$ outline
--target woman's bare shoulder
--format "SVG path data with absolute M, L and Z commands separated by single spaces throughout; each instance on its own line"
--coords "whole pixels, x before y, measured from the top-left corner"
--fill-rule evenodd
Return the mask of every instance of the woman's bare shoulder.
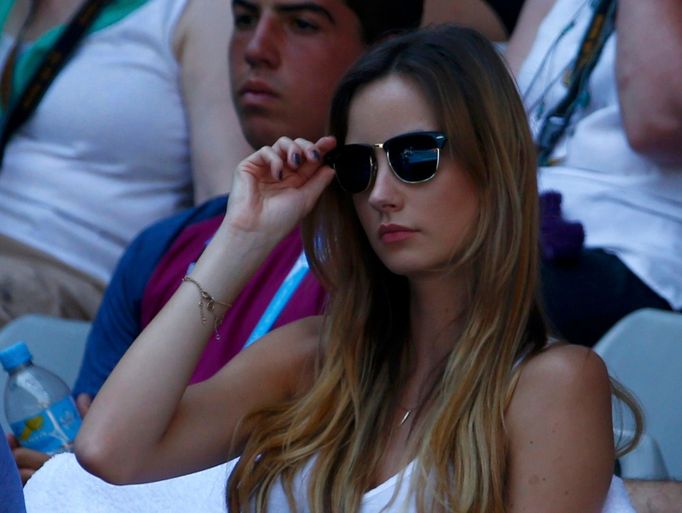
M 606 368 L 602 360 L 594 351 L 587 347 L 563 343 L 550 343 L 540 352 L 524 362 L 521 373 L 529 380 L 551 377 L 555 379 L 572 379 L 578 374 L 585 378 L 585 373 L 594 377 L 606 372 Z
M 547 346 L 544 350 L 524 361 L 521 367 L 519 380 L 514 393 L 514 397 L 526 398 L 534 400 L 540 399 L 544 396 L 551 396 L 555 399 L 559 396 L 575 393 L 580 393 L 585 390 L 610 392 L 610 384 L 606 367 L 601 358 L 593 351 L 586 347 L 576 345 L 555 343 Z
M 614 458 L 614 446 L 611 419 L 611 390 L 607 370 L 601 358 L 589 348 L 569 345 L 553 345 L 523 362 L 517 384 L 505 416 L 505 426 L 509 445 L 510 479 L 508 487 L 511 513 L 519 511 L 545 511 L 560 512 L 577 511 L 592 512 L 600 509 L 610 481 Z
M 521 366 L 519 378 L 506 414 L 510 427 L 521 427 L 529 422 L 533 422 L 536 414 L 553 412 L 556 417 L 570 421 L 571 417 L 578 414 L 602 413 L 598 416 L 610 416 L 611 385 L 606 365 L 596 353 L 587 347 L 567 344 L 552 344 L 539 353 L 527 359 Z

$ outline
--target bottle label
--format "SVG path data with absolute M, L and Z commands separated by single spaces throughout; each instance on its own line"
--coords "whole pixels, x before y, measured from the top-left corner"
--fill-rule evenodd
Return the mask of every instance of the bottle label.
M 81 419 L 74 400 L 70 395 L 62 400 L 52 405 L 35 416 L 11 423 L 11 427 L 20 444 L 24 447 L 46 453 L 51 454 L 63 451 L 71 445 L 81 425 Z

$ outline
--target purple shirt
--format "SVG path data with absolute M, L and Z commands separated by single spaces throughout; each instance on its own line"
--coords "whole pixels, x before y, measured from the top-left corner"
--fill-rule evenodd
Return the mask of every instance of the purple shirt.
M 302 244 L 299 232 L 297 228 L 278 244 L 249 281 L 226 314 L 223 322 L 218 330 L 221 337 L 219 341 L 213 336 L 207 345 L 191 379 L 191 383 L 202 381 L 210 377 L 241 350 L 273 297 L 286 277 L 302 251 Z M 190 267 L 199 257 L 222 221 L 224 215 L 219 215 L 190 226 L 179 235 L 159 262 L 144 290 L 141 308 L 141 327 L 144 328 L 165 304 L 179 286 Z M 314 276 L 309 272 L 294 293 L 274 324 L 273 329 L 298 319 L 322 313 L 326 294 Z

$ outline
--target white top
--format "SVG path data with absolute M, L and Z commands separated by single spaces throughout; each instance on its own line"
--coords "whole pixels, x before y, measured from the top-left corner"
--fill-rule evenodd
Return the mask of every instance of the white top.
M 410 487 L 414 462 L 411 462 L 405 469 L 398 473 L 364 494 L 359 513 L 409 513 L 416 512 L 415 498 L 410 492 Z M 308 476 L 312 465 L 312 460 L 300 474 L 294 477 L 293 490 L 296 503 L 299 509 L 296 513 L 310 513 L 307 501 Z M 284 489 L 279 482 L 272 487 L 268 503 L 268 511 L 272 512 L 285 513 L 289 512 L 288 503 Z M 227 465 L 236 464 L 237 459 Z
M 139 485 L 120 486 L 110 485 L 83 470 L 77 462 L 73 454 L 63 453 L 50 459 L 28 482 L 24 490 L 26 499 L 27 513 L 69 513 L 85 511 L 89 513 L 199 513 L 226 513 L 225 487 L 236 460 L 203 471 L 172 479 Z M 408 489 L 411 467 L 407 467 L 398 498 L 389 509 L 381 509 L 390 500 L 398 481 L 398 477 L 391 478 L 381 485 L 365 494 L 360 513 L 411 513 L 415 511 L 413 502 L 406 502 L 403 494 Z M 602 513 L 634 513 L 624 486 L 620 478 L 614 477 Z M 288 513 L 289 509 L 282 488 L 276 485 L 271 496 L 269 508 L 270 513 Z M 299 491 L 304 483 L 300 479 L 297 484 Z M 299 507 L 304 507 L 305 501 L 299 501 Z M 306 508 L 299 512 L 308 512 Z
M 417 513 L 416 498 L 410 491 L 414 462 L 413 460 L 404 470 L 393 476 L 377 487 L 367 492 L 363 497 L 359 513 Z M 602 513 L 636 513 L 630 503 L 627 493 L 621 480 L 614 476 L 611 483 Z M 307 478 L 309 470 L 313 464 L 309 464 L 302 473 L 294 478 L 293 492 L 298 509 L 296 513 L 310 513 L 307 503 Z M 268 504 L 268 512 L 291 513 L 283 487 L 278 482 L 271 491 Z M 236 460 L 227 463 L 228 473 L 232 468 Z
M 173 32 L 187 0 L 150 0 L 117 23 L 88 35 L 53 82 L 31 118 L 10 140 L 0 172 L 0 233 L 44 252 L 104 282 L 108 281 L 119 256 L 136 233 L 149 224 L 191 204 L 191 178 L 188 131 L 181 94 L 179 66 L 172 50 Z M 14 40 L 4 33 L 0 42 L 0 68 Z
M 590 103 L 575 115 L 577 121 L 556 147 L 553 157 L 561 159 L 557 166 L 541 168 L 539 175 L 540 190 L 556 190 L 562 192 L 564 213 L 568 219 L 583 222 L 586 234 L 586 247 L 601 248 L 619 257 L 640 279 L 677 309 L 682 307 L 682 168 L 658 166 L 633 151 L 628 144 L 620 115 L 616 85 L 615 64 L 616 35 L 612 34 L 589 80 Z M 561 79 L 562 73 L 572 63 L 592 14 L 589 0 L 558 0 L 541 25 L 532 48 L 519 74 L 518 84 L 528 110 L 533 132 L 537 133 L 542 112 L 553 108 L 564 95 L 566 88 Z

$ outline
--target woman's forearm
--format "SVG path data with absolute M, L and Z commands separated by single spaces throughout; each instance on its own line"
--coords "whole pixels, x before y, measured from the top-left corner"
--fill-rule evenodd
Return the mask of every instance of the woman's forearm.
M 157 459 L 174 459 L 172 454 L 160 454 L 159 446 L 171 451 L 181 450 L 183 443 L 171 443 L 166 439 L 168 432 L 179 439 L 192 437 L 202 429 L 200 425 L 192 426 L 192 416 L 174 417 L 195 366 L 214 331 L 214 319 L 225 311 L 217 305 L 215 312 L 209 312 L 206 299 L 201 300 L 199 287 L 193 282 L 183 282 L 169 301 L 137 339 L 113 371 L 95 400 L 84 422 L 76 443 L 78 459 L 92 471 L 114 482 L 136 481 L 139 465 Z M 206 292 L 221 302 L 231 303 L 249 278 L 266 257 L 276 242 L 254 234 L 238 233 L 223 224 L 193 269 L 191 277 Z M 170 427 L 175 418 L 184 425 Z
M 244 433 L 238 433 L 241 419 L 279 397 L 281 386 L 275 378 L 268 387 L 261 376 L 276 375 L 278 362 L 265 362 L 267 358 L 228 365 L 211 380 L 186 390 L 192 372 L 215 328 L 214 320 L 225 312 L 221 303 L 232 303 L 248 280 L 279 241 L 291 231 L 311 209 L 333 177 L 333 170 L 323 164 L 323 155 L 335 146 L 335 139 L 326 137 L 315 143 L 282 137 L 274 146 L 262 148 L 239 163 L 226 215 L 220 227 L 191 272 L 190 281 L 184 281 L 168 302 L 136 340 L 109 377 L 93 404 L 76 441 L 76 452 L 80 462 L 90 471 L 112 482 L 126 483 L 163 478 L 208 467 L 233 452 L 233 446 Z M 253 369 L 265 365 L 260 374 Z

